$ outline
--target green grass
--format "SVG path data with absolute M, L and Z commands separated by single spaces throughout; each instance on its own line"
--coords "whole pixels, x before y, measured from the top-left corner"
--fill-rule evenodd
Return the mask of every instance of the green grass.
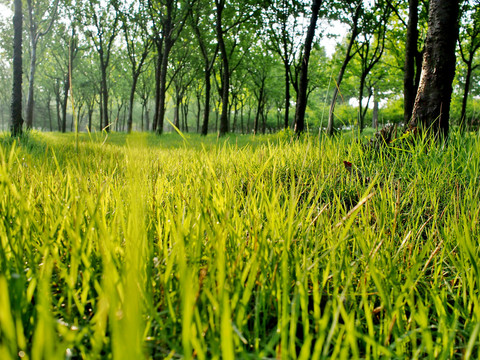
M 475 134 L 464 138 L 453 133 L 448 147 L 405 146 L 378 153 L 366 152 L 360 143 L 344 137 L 291 139 L 288 134 L 261 137 L 235 136 L 226 139 L 191 135 L 101 134 L 81 135 L 77 148 L 74 135 L 31 133 L 19 142 L 5 135 L 0 138 L 0 359 L 154 358 L 217 359 L 437 358 L 444 359 L 480 358 L 480 244 L 480 140 Z M 349 159 L 368 180 L 364 182 L 347 174 L 341 161 Z

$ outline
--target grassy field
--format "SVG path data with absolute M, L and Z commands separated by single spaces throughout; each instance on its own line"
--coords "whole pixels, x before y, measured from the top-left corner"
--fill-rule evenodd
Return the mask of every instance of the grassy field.
M 18 143 L 5 134 L 0 139 L 0 359 L 142 359 L 260 359 L 399 358 L 480 359 L 480 202 L 480 140 L 477 134 L 465 137 L 452 134 L 448 148 L 394 144 L 388 151 L 372 152 L 350 137 L 323 140 L 316 137 L 293 140 L 286 134 L 258 137 L 242 136 L 226 138 L 143 134 L 80 135 L 77 146 L 74 135 L 32 133 Z M 351 161 L 359 177 L 345 171 L 343 160 Z

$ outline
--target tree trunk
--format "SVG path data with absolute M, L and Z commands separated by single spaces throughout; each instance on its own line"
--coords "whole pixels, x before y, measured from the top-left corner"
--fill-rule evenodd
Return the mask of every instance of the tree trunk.
M 425 45 L 425 50 L 422 68 L 422 74 L 409 127 L 411 129 L 419 127 L 424 131 L 433 134 L 437 138 L 442 135 L 444 139 L 448 138 L 450 105 L 452 90 L 452 84 L 455 73 L 455 48 L 458 35 L 458 24 L 459 0 L 431 0 L 429 6 L 429 13 L 428 30 Z
M 312 14 L 305 41 L 299 85 L 299 90 L 297 94 L 296 110 L 295 115 L 295 132 L 298 134 L 304 131 L 305 125 L 305 114 L 307 103 L 308 70 L 309 59 L 313 41 L 319 11 L 322 0 L 313 0 L 312 5 Z
M 353 18 L 352 29 L 349 42 L 347 47 L 347 51 L 339 73 L 336 82 L 329 111 L 329 115 L 327 127 L 327 135 L 332 136 L 334 131 L 334 113 L 340 85 L 343 79 L 348 64 L 353 57 L 353 54 L 351 54 L 352 48 L 358 34 L 358 22 L 360 13 L 361 5 L 359 4 L 356 9 L 356 11 Z
M 61 109 L 60 88 L 59 80 L 58 79 L 56 80 L 55 93 L 56 110 L 57 120 L 57 131 L 61 131 L 62 130 L 62 126 Z
M 374 104 L 372 118 L 372 126 L 374 129 L 378 129 L 378 120 L 379 106 L 377 89 L 374 89 L 373 93 L 374 99 Z
M 101 62 L 101 77 L 102 75 L 101 84 L 101 94 L 103 106 L 102 105 L 103 116 L 103 120 L 104 128 L 108 133 L 110 130 L 110 126 L 108 108 L 108 98 L 107 71 L 106 67 L 103 63 L 103 59 Z
M 140 72 L 135 72 L 133 75 L 132 85 L 130 94 L 129 103 L 129 108 L 127 124 L 127 132 L 130 133 L 132 132 L 133 122 L 133 111 L 135 92 Z
M 50 103 L 51 105 L 51 96 L 49 93 L 47 100 L 47 108 L 49 123 L 49 129 L 51 133 L 53 130 L 52 119 L 51 108 Z
M 159 115 L 160 89 L 160 72 L 162 55 L 162 46 L 161 44 L 157 42 L 157 53 L 158 53 L 156 61 L 155 76 L 155 105 L 154 116 L 152 122 L 152 130 L 155 131 L 157 130 L 157 127 Z
M 31 48 L 30 70 L 29 77 L 29 83 L 27 100 L 26 107 L 26 117 L 25 121 L 27 129 L 31 129 L 33 126 L 33 121 L 34 99 L 34 82 L 36 67 L 37 42 L 34 37 L 30 42 Z
M 68 95 L 70 86 L 68 73 L 67 74 L 64 81 L 64 85 L 63 94 L 64 94 L 62 104 L 61 102 L 62 108 L 62 127 L 61 132 L 64 133 L 66 132 L 66 121 L 67 111 Z
M 416 95 L 416 84 L 415 67 L 418 50 L 417 44 L 419 35 L 418 28 L 418 0 L 409 0 L 409 14 L 405 46 L 405 53 L 404 76 L 403 83 L 404 81 L 404 121 L 407 125 L 411 118 Z M 421 68 L 417 68 L 417 72 L 419 72 Z
M 358 107 L 357 124 L 359 133 L 361 133 L 363 129 L 364 125 L 364 120 L 362 103 L 364 90 L 365 83 L 365 79 L 366 75 L 362 74 L 360 78 L 359 95 L 358 99 L 359 103 Z
M 92 120 L 94 108 L 93 100 L 91 104 L 90 102 L 88 105 L 88 131 L 91 132 L 92 128 Z
M 229 131 L 228 116 L 229 84 L 230 79 L 229 66 L 228 55 L 227 53 L 223 35 L 222 22 L 222 15 L 224 7 L 225 1 L 223 0 L 216 0 L 216 34 L 217 40 L 221 54 L 222 64 L 223 66 L 222 71 L 221 82 L 222 90 L 221 92 L 222 108 L 220 120 L 220 127 L 219 131 L 220 137 L 224 135 Z
M 290 84 L 289 67 L 290 67 L 287 61 L 284 61 L 285 77 L 285 108 L 284 127 L 285 129 L 289 128 L 289 118 L 290 98 Z
M 104 105 L 103 104 L 102 94 L 100 90 L 99 103 L 99 115 L 100 113 L 99 120 L 99 130 L 102 131 L 103 131 L 103 115 L 104 117 L 103 109 Z
M 14 0 L 14 8 L 13 25 L 14 29 L 13 52 L 13 84 L 12 89 L 11 112 L 11 134 L 13 138 L 22 134 L 22 127 L 23 123 L 22 114 L 22 29 L 23 25 L 22 12 L 22 0 Z
M 473 71 L 472 62 L 473 56 L 471 56 L 469 62 L 467 62 L 467 70 L 464 87 L 464 92 L 462 100 L 462 104 L 460 120 L 460 130 L 463 131 L 466 129 L 466 113 L 467 103 L 470 86 L 472 73 Z
M 208 64 L 205 68 L 205 103 L 204 107 L 203 120 L 201 134 L 205 136 L 207 135 L 208 131 L 208 127 L 210 108 L 211 83 L 211 72 L 209 67 Z
M 171 48 L 167 41 L 166 41 L 164 49 L 162 56 L 160 72 L 159 81 L 160 81 L 159 88 L 158 111 L 158 117 L 156 120 L 157 124 L 156 131 L 160 136 L 163 132 L 164 121 L 165 115 L 165 110 L 166 90 L 168 62 L 168 58 Z
M 196 123 L 196 132 L 199 133 L 200 131 L 200 119 L 201 105 L 200 103 L 201 97 L 200 93 L 197 93 L 197 97 L 196 95 L 197 101 L 197 106 Z
M 181 96 L 179 93 L 178 89 L 176 92 L 175 106 L 174 111 L 174 126 L 180 129 L 180 116 L 179 111 L 180 113 Z

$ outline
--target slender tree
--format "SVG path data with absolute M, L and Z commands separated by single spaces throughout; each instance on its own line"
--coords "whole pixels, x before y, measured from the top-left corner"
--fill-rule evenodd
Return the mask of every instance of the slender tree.
M 98 55 L 100 65 L 101 81 L 100 85 L 101 105 L 102 114 L 101 115 L 101 124 L 106 131 L 110 131 L 109 108 L 109 95 L 108 84 L 110 60 L 115 39 L 119 31 L 119 23 L 120 13 L 115 3 L 108 2 L 106 8 L 98 2 L 88 1 L 85 5 L 85 16 L 87 16 L 86 23 L 91 22 L 94 30 L 88 32 Z
M 139 77 L 142 71 L 144 65 L 153 43 L 152 38 L 148 36 L 146 11 L 143 5 L 141 3 L 138 8 L 135 7 L 136 3 L 130 3 L 128 7 L 124 9 L 121 13 L 123 34 L 127 50 L 128 59 L 130 60 L 132 81 L 129 100 L 129 104 L 127 124 L 127 131 L 129 134 L 132 130 L 133 124 L 133 111 L 136 89 Z
M 364 121 L 368 105 L 364 110 L 362 104 L 364 96 L 364 90 L 367 77 L 380 60 L 384 52 L 387 27 L 391 11 L 389 4 L 383 1 L 376 1 L 370 11 L 365 11 L 363 15 L 363 23 L 361 36 L 357 37 L 356 45 L 358 48 L 357 52 L 360 59 L 361 66 L 359 92 L 358 99 L 359 103 L 358 118 L 358 130 L 362 132 L 364 125 Z
M 219 46 L 217 41 L 216 46 L 212 46 L 212 37 L 211 32 L 207 31 L 207 29 L 201 27 L 213 13 L 208 11 L 209 8 L 203 3 L 198 0 L 191 14 L 191 26 L 193 27 L 203 60 L 205 89 L 204 103 L 203 120 L 201 130 L 201 134 L 205 136 L 208 132 L 210 110 L 211 92 L 211 77 L 213 68 L 218 52 Z
M 455 73 L 455 48 L 458 36 L 458 28 L 459 0 L 430 0 L 428 27 L 420 84 L 418 90 L 412 115 L 409 125 L 409 129 L 419 128 L 423 131 L 432 134 L 437 138 L 442 137 L 447 139 L 449 130 L 449 118 L 452 84 Z
M 21 135 L 23 122 L 22 113 L 22 31 L 23 23 L 22 0 L 14 0 L 14 11 L 13 22 L 14 32 L 13 55 L 13 84 L 12 91 L 11 114 L 11 135 L 14 137 Z
M 26 117 L 25 122 L 28 129 L 32 128 L 33 124 L 34 92 L 34 85 L 37 60 L 37 46 L 40 38 L 46 35 L 51 29 L 55 20 L 58 6 L 58 0 L 55 1 L 52 6 L 47 6 L 48 2 L 37 1 L 33 0 L 27 0 L 29 26 L 30 48 L 30 60 L 29 83 L 26 110 Z
M 192 4 L 195 0 L 180 1 L 164 0 L 150 0 L 148 8 L 153 24 L 152 30 L 154 42 L 157 52 L 155 101 L 155 112 L 153 122 L 153 128 L 158 134 L 162 134 L 163 130 L 165 114 L 166 93 L 168 88 L 167 83 L 167 74 L 170 54 L 173 47 L 180 35 L 185 25 L 190 12 Z
M 356 39 L 360 32 L 359 23 L 363 4 L 363 0 L 355 0 L 348 3 L 350 10 L 353 6 L 353 11 L 348 11 L 348 16 L 352 16 L 350 21 L 350 30 L 347 47 L 344 59 L 336 81 L 334 90 L 329 111 L 329 115 L 327 129 L 327 134 L 331 136 L 334 131 L 334 117 L 335 107 L 341 83 L 348 65 L 357 52 L 353 48 Z
M 273 51 L 279 55 L 282 60 L 284 71 L 285 90 L 284 109 L 284 129 L 289 127 L 290 102 L 291 98 L 290 92 L 291 82 L 291 66 L 293 62 L 300 45 L 296 39 L 298 35 L 298 15 L 302 6 L 298 1 L 284 0 L 273 0 L 270 7 L 267 10 L 266 18 L 268 23 L 268 39 L 266 42 Z
M 220 76 L 221 80 L 218 88 L 220 92 L 221 104 L 221 108 L 219 134 L 224 136 L 229 130 L 229 100 L 231 80 L 232 74 L 242 61 L 245 56 L 238 56 L 235 64 L 231 64 L 232 59 L 241 51 L 238 50 L 244 50 L 243 55 L 248 54 L 245 50 L 251 45 L 247 43 L 252 40 L 252 37 L 244 35 L 247 33 L 251 35 L 252 31 L 258 24 L 257 20 L 261 12 L 261 6 L 264 4 L 260 1 L 248 1 L 228 2 L 225 0 L 215 0 L 215 24 L 216 36 L 219 49 L 221 62 L 220 69 Z
M 322 0 L 312 0 L 312 11 L 309 26 L 307 32 L 303 51 L 299 87 L 297 95 L 295 118 L 295 124 L 294 131 L 298 134 L 304 131 L 305 125 L 305 114 L 307 102 L 308 73 L 308 69 L 310 54 L 315 33 L 315 29 Z

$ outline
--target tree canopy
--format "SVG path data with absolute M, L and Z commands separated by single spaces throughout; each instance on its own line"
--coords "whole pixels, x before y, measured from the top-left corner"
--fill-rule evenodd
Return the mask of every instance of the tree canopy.
M 428 1 L 406 0 L 345 1 L 331 0 L 320 1 L 228 0 L 126 1 L 67 1 L 30 0 L 24 3 L 23 52 L 23 92 L 27 95 L 23 114 L 27 126 L 45 130 L 69 131 L 74 120 L 70 104 L 74 100 L 81 131 L 96 129 L 110 131 L 152 130 L 160 134 L 176 127 L 183 131 L 214 132 L 271 132 L 297 125 L 299 131 L 322 128 L 330 134 L 345 126 L 355 126 L 360 130 L 371 123 L 407 123 L 411 116 L 415 95 L 420 81 L 421 63 L 428 26 Z M 460 1 L 459 23 L 460 29 L 456 49 L 458 65 L 453 84 L 451 123 L 467 127 L 479 124 L 475 112 L 478 77 L 478 33 L 479 1 Z M 10 107 L 13 67 L 13 4 L 5 2 L 1 6 L 6 10 L 1 19 L 0 51 L 3 59 L 0 69 L 0 112 L 3 129 L 7 129 Z M 312 24 L 311 18 L 317 10 L 319 18 Z M 334 38 L 337 45 L 325 47 Z

